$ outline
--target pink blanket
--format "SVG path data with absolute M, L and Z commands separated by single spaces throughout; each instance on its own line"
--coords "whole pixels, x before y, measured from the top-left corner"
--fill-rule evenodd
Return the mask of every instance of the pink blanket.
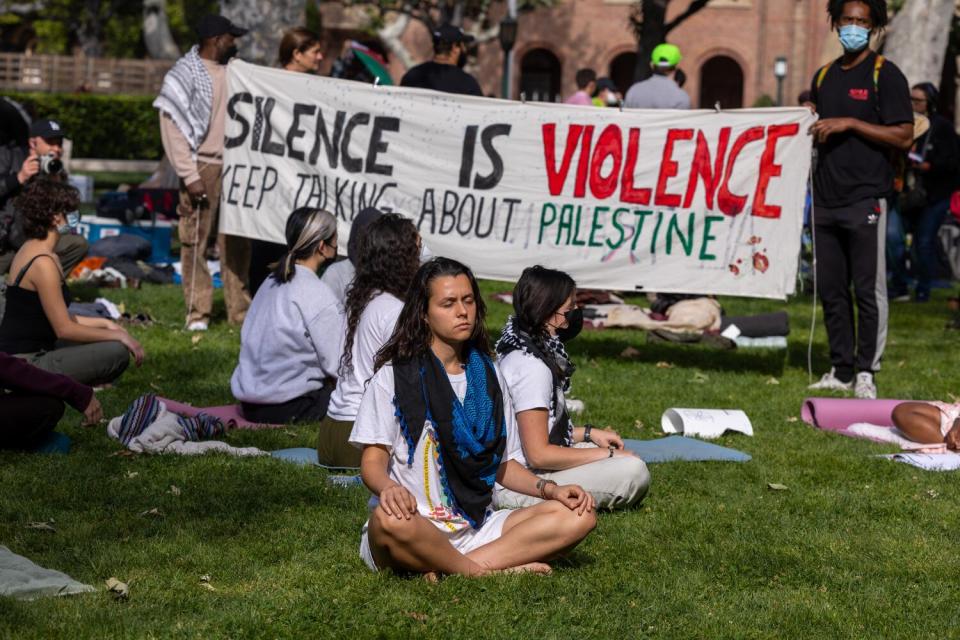
M 242 415 L 240 405 L 230 405 L 198 408 L 166 398 L 157 398 L 166 405 L 168 411 L 189 417 L 193 417 L 201 412 L 219 419 L 232 428 L 245 429 L 262 429 L 281 428 L 286 425 L 266 424 L 261 424 L 248 421 Z

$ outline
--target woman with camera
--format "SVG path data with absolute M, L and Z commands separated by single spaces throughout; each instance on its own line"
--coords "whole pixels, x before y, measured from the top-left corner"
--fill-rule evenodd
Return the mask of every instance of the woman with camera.
M 54 250 L 62 234 L 70 231 L 72 214 L 79 206 L 79 195 L 75 188 L 50 178 L 38 177 L 30 181 L 13 203 L 21 217 L 26 240 L 14 256 L 6 284 L 6 310 L 0 326 L 0 351 L 16 355 L 45 370 L 66 375 L 78 382 L 92 386 L 111 382 L 120 376 L 128 365 L 130 353 L 139 367 L 144 357 L 143 348 L 127 331 L 109 320 L 71 316 L 67 310 L 71 300 L 60 261 Z

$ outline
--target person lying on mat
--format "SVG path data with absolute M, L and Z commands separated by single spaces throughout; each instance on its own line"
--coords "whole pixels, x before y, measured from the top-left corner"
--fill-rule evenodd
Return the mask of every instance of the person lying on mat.
M 336 389 L 332 393 L 328 413 L 319 429 L 317 444 L 318 461 L 326 466 L 357 467 L 360 463 L 360 451 L 348 443 L 366 383 L 373 376 L 375 356 L 393 333 L 408 288 L 420 264 L 419 260 L 421 239 L 413 222 L 397 214 L 387 214 L 379 217 L 364 230 L 360 247 L 356 250 L 358 266 L 352 285 L 348 289 L 346 308 L 347 329 Z
M 960 404 L 952 404 L 940 402 L 906 402 L 898 405 L 894 408 L 892 416 L 894 424 L 906 437 L 919 443 L 939 444 L 944 442 L 949 450 L 960 450 Z
M 337 255 L 337 223 L 333 215 L 326 211 L 304 207 L 296 210 L 288 217 L 285 229 L 287 250 L 256 294 L 242 326 L 239 362 L 231 378 L 231 391 L 241 403 L 242 412 L 246 420 L 271 424 L 321 421 L 326 414 L 330 396 L 336 382 L 337 365 L 341 357 L 345 321 L 342 307 L 329 287 L 321 282 L 316 272 L 319 267 Z
M 79 193 L 74 187 L 56 180 L 40 177 L 29 182 L 14 202 L 14 207 L 20 212 L 23 232 L 27 239 L 14 256 L 6 284 L 6 307 L 0 327 L 0 351 L 17 355 L 39 368 L 68 376 L 79 383 L 93 386 L 113 382 L 126 370 L 131 354 L 138 366 L 144 361 L 144 349 L 127 331 L 108 319 L 73 316 L 68 312 L 71 296 L 55 248 L 61 236 L 75 226 L 79 216 L 73 216 L 79 206 Z
M 593 498 L 580 487 L 537 478 L 514 459 L 520 455 L 512 406 L 490 354 L 484 321 L 485 309 L 476 279 L 466 266 L 447 258 L 434 258 L 419 269 L 407 295 L 394 333 L 377 355 L 374 374 L 365 391 L 349 442 L 362 449 L 361 476 L 364 483 L 380 500 L 362 530 L 360 556 L 372 570 L 390 569 L 428 574 L 458 574 L 477 576 L 500 571 L 550 572 L 546 562 L 574 548 L 596 525 Z M 543 503 L 518 511 L 494 510 L 491 506 L 495 481 L 519 493 L 541 496 Z
M 102 408 L 92 389 L 73 380 L 67 376 L 50 373 L 31 365 L 22 359 L 0 352 L 0 414 L 4 418 L 0 423 L 0 449 L 32 449 L 42 444 L 62 418 L 66 402 L 82 413 L 84 424 L 95 425 L 103 418 Z
M 567 273 L 534 265 L 524 270 L 513 291 L 514 315 L 510 317 L 496 346 L 500 366 L 517 418 L 525 463 L 541 477 L 582 486 L 593 495 L 598 507 L 611 509 L 630 506 L 641 500 L 648 491 L 650 474 L 643 460 L 625 449 L 623 441 L 615 431 L 596 428 L 589 425 L 575 427 L 567 412 L 564 394 L 568 391 L 575 368 L 563 346 L 578 335 L 582 326 L 582 312 L 576 305 L 576 283 Z M 494 500 L 498 506 L 508 508 L 536 505 L 541 499 L 499 487 Z

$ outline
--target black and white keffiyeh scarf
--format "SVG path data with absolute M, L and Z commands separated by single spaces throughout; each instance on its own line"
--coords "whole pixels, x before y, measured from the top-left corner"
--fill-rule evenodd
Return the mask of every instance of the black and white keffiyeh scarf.
M 565 393 L 569 392 L 571 378 L 576 368 L 570 359 L 561 340 L 555 336 L 547 336 L 538 340 L 516 326 L 515 317 L 511 316 L 504 327 L 495 349 L 499 357 L 504 357 L 510 353 L 518 350 L 537 358 L 546 365 L 553 375 L 554 388 L 561 390 Z M 573 426 L 563 402 L 558 402 L 558 393 L 552 393 L 550 409 L 555 417 L 555 423 L 549 434 L 549 443 L 558 446 L 573 446 Z
M 190 145 L 191 151 L 195 154 L 206 136 L 210 124 L 213 98 L 213 87 L 212 80 L 198 52 L 198 46 L 194 46 L 190 51 L 177 61 L 164 78 L 160 93 L 152 105 L 162 112 L 168 114 Z

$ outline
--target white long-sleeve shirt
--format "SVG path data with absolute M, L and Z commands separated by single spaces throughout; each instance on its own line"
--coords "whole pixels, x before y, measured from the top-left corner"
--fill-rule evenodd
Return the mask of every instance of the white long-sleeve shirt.
M 345 334 L 345 318 L 342 306 L 331 289 L 308 268 L 297 265 L 295 278 L 282 285 L 271 277 L 264 282 L 253 299 L 241 331 L 241 348 L 239 362 L 231 379 L 231 390 L 239 401 L 260 404 L 280 404 L 324 387 L 324 378 L 336 378 Z

